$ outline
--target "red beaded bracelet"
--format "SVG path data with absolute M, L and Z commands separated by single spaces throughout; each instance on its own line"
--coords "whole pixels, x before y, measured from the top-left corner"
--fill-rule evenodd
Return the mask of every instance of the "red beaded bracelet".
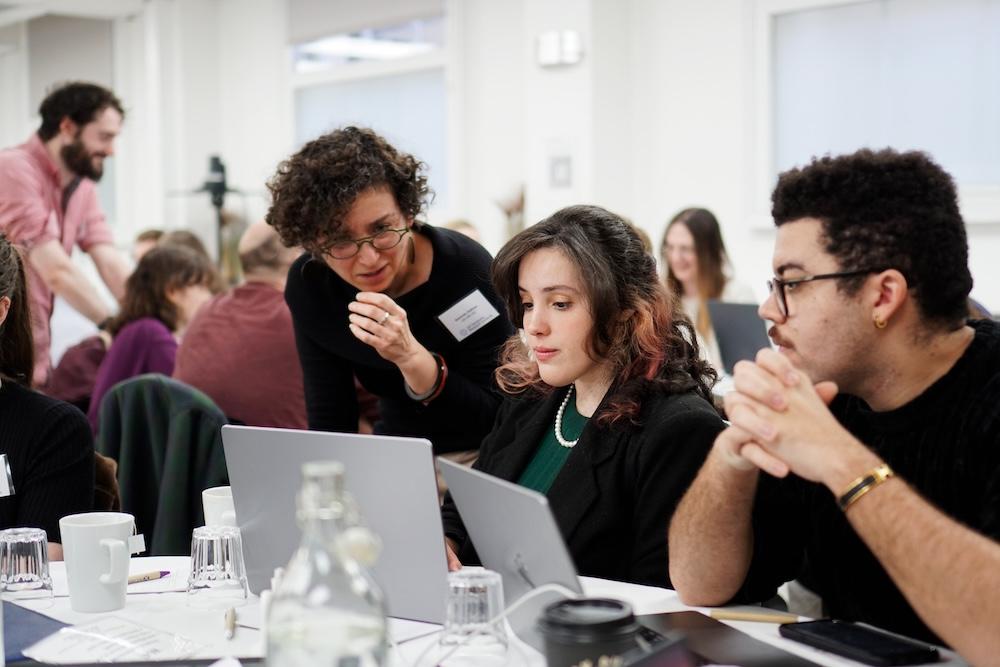
M 448 373 L 447 365 L 443 357 L 439 353 L 431 352 L 432 356 L 438 364 L 438 372 L 433 385 L 428 391 L 418 395 L 404 382 L 404 387 L 407 394 L 413 400 L 422 402 L 426 406 L 439 396 L 445 385 Z

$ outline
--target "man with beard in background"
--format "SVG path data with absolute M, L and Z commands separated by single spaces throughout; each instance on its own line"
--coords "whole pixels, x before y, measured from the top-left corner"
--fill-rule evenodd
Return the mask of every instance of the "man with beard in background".
M 70 259 L 75 244 L 91 256 L 104 283 L 118 300 L 123 296 L 125 279 L 131 270 L 126 259 L 113 245 L 113 237 L 99 203 L 95 184 L 103 174 L 104 160 L 114 154 L 114 142 L 121 129 L 125 113 L 121 103 L 112 91 L 91 83 L 71 82 L 54 89 L 40 104 L 41 126 L 26 143 L 0 152 L 0 231 L 25 252 L 35 349 L 35 365 L 31 385 L 44 390 L 51 370 L 50 325 L 54 295 L 58 295 L 76 310 L 101 327 L 113 314 L 93 285 Z

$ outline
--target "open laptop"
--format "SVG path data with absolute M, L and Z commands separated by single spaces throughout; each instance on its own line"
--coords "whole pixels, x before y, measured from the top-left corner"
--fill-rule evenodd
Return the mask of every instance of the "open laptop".
M 505 605 L 509 606 L 533 588 L 557 582 L 579 596 L 583 593 L 573 562 L 544 495 L 475 470 L 439 458 L 438 463 L 470 537 L 484 566 L 499 573 L 503 581 Z M 685 647 L 705 663 L 738 664 L 747 667 L 805 667 L 814 663 L 783 651 L 698 612 L 678 612 L 637 617 L 645 627 L 663 636 L 679 631 L 685 635 Z M 518 609 L 508 618 L 511 628 L 521 640 L 542 652 L 544 643 L 534 624 L 544 607 L 564 597 L 558 594 L 542 594 Z
M 766 323 L 758 316 L 758 306 L 754 304 L 732 303 L 710 300 L 707 304 L 725 372 L 732 376 L 734 364 L 743 359 L 753 360 L 760 349 L 770 347 L 772 343 L 767 335 Z
M 302 536 L 296 518 L 296 497 L 302 483 L 301 468 L 306 461 L 337 460 L 345 466 L 345 485 L 359 505 L 365 523 L 380 537 L 384 546 L 372 573 L 385 596 L 390 616 L 428 622 L 443 623 L 447 590 L 447 566 L 431 443 L 424 439 L 250 427 L 223 425 L 222 436 L 237 518 L 240 526 L 250 589 L 256 593 L 268 588 L 275 568 L 287 565 Z

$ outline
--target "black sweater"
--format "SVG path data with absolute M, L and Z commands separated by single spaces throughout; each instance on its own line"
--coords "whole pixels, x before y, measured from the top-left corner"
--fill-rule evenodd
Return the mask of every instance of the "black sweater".
M 987 320 L 969 323 L 976 331 L 974 340 L 950 371 L 908 404 L 887 412 L 874 412 L 859 398 L 839 395 L 830 408 L 840 422 L 856 437 L 886 461 L 920 495 L 950 517 L 992 539 L 1000 541 L 1000 324 Z M 742 598 L 767 599 L 781 582 L 797 577 L 823 597 L 825 612 L 832 617 L 865 622 L 937 643 L 941 641 L 921 620 L 837 506 L 834 496 L 824 487 L 793 476 L 780 481 L 762 474 L 754 511 L 755 553 Z M 863 502 L 877 502 L 877 492 Z
M 379 399 L 380 417 L 374 428 L 376 433 L 430 438 L 436 454 L 475 449 L 491 427 L 501 399 L 492 379 L 501 346 L 514 331 L 506 315 L 506 310 L 489 281 L 490 255 L 483 247 L 460 233 L 424 226 L 418 231 L 432 242 L 434 254 L 429 280 L 394 300 L 405 310 L 414 337 L 429 350 L 443 356 L 449 369 L 444 391 L 427 406 L 406 396 L 402 374 L 394 364 L 381 358 L 373 348 L 355 338 L 348 328 L 348 305 L 359 290 L 343 280 L 323 262 L 304 255 L 290 268 L 285 295 L 292 314 L 298 351 L 303 373 L 309 429 L 342 432 L 357 432 L 358 406 L 353 377 Z M 439 322 L 438 315 L 475 290 L 479 290 L 500 313 L 498 317 L 460 342 Z
M 67 515 L 92 510 L 94 494 L 94 451 L 92 435 L 87 419 L 78 409 L 68 404 L 27 389 L 10 380 L 4 380 L 0 389 L 0 453 L 7 454 L 15 493 L 0 500 L 0 528 L 19 527 L 36 527 L 45 529 L 50 542 L 61 543 L 58 519 Z

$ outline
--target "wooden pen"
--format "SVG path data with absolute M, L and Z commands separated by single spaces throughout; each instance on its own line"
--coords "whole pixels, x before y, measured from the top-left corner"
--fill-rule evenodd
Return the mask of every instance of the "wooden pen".
M 720 620 L 743 621 L 784 624 L 798 622 L 799 618 L 797 615 L 775 611 L 744 611 L 721 609 L 711 609 L 709 615 L 713 618 Z
M 150 572 L 142 573 L 128 576 L 127 584 L 132 584 L 156 580 L 167 576 L 171 573 L 168 571 L 154 571 Z

